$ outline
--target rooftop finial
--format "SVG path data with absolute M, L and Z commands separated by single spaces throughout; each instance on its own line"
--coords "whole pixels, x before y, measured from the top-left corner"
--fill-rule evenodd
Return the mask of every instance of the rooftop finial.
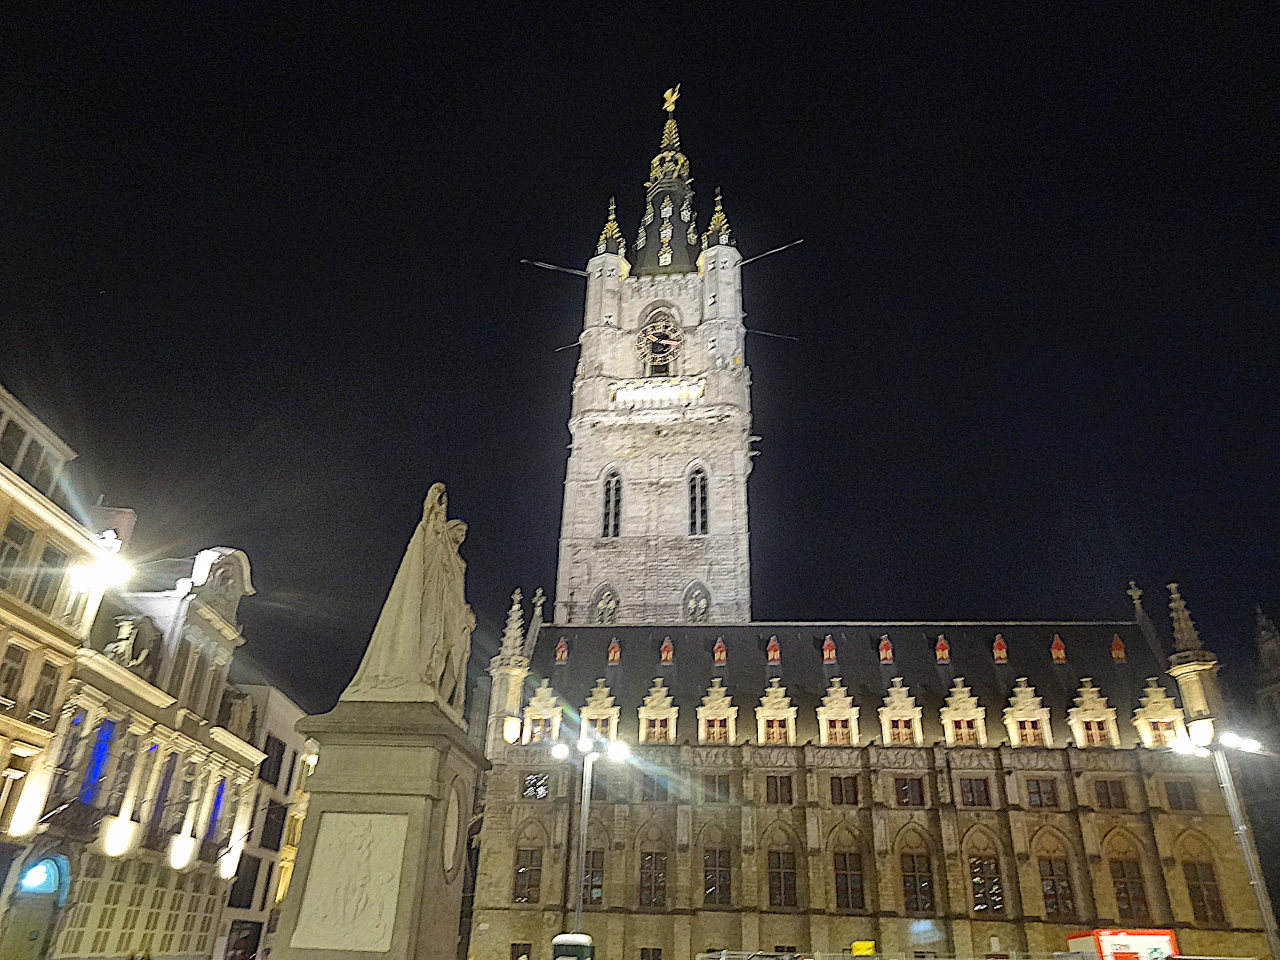
M 1171 617 L 1173 624 L 1176 650 L 1180 652 L 1197 650 L 1201 648 L 1200 638 L 1188 611 L 1186 603 L 1179 591 L 1179 586 L 1176 582 L 1169 584 Z
M 1144 593 L 1137 585 L 1135 581 L 1130 580 L 1128 589 L 1125 591 L 1131 599 L 1134 605 L 1136 614 L 1144 614 L 1141 599 Z
M 674 113 L 676 101 L 680 94 L 680 84 L 678 83 L 674 88 L 670 88 L 664 92 L 664 109 L 669 113 Z

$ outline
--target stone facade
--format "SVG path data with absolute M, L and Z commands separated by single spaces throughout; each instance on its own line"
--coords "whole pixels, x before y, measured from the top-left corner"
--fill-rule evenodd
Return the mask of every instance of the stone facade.
M 604 957 L 637 958 L 642 948 L 660 948 L 662 957 L 687 958 L 713 950 L 843 952 L 856 939 L 875 939 L 882 952 L 931 950 L 942 956 L 980 956 L 993 948 L 1043 953 L 1064 949 L 1067 933 L 1104 926 L 1172 926 L 1187 953 L 1258 955 L 1265 949 L 1255 906 L 1209 761 L 1150 751 L 995 747 L 637 746 L 634 766 L 597 766 L 598 787 L 589 827 L 588 849 L 602 851 L 603 896 L 587 906 L 583 927 Z M 511 960 L 514 945 L 531 944 L 530 960 L 549 960 L 551 938 L 573 920 L 578 809 L 575 769 L 552 759 L 545 744 L 503 747 L 489 778 L 470 954 L 473 960 Z M 1224 914 L 1222 920 L 1197 919 L 1186 877 L 1187 864 L 1213 863 Z M 663 903 L 642 903 L 644 855 L 665 856 Z M 932 903 L 908 905 L 903 876 L 904 856 L 927 877 Z M 535 898 L 517 887 L 517 859 L 538 850 L 541 874 Z M 728 893 L 719 904 L 707 874 L 721 849 L 728 851 Z M 655 800 L 641 782 L 647 774 L 665 778 L 666 796 Z M 1117 901 L 1116 864 L 1136 864 Z M 794 904 L 779 873 L 794 863 Z M 1141 893 L 1146 905 L 1140 914 L 1123 915 Z M 1058 874 L 1050 899 L 1044 893 L 1045 873 Z M 768 778 L 786 778 L 787 792 L 780 794 Z M 975 897 L 974 871 L 982 873 L 982 898 Z M 545 776 L 546 796 L 533 789 Z

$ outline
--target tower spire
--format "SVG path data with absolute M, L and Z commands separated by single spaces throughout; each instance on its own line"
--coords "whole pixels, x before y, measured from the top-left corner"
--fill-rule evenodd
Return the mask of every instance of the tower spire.
M 513 590 L 511 606 L 508 613 L 502 640 L 502 653 L 508 655 L 520 655 L 524 637 L 524 618 L 522 604 L 522 594 L 520 588 Z
M 715 207 L 707 229 L 702 238 L 702 246 L 704 250 L 710 245 L 717 245 L 736 246 L 736 242 L 732 237 L 728 219 L 723 209 L 720 188 L 717 187 L 715 193 Z
M 649 179 L 646 184 L 646 205 L 634 247 L 635 275 L 695 273 L 699 236 L 692 204 L 693 192 L 688 158 L 682 151 L 674 112 L 680 89 L 678 84 L 664 93 L 663 109 L 666 113 L 659 150 L 651 162 Z

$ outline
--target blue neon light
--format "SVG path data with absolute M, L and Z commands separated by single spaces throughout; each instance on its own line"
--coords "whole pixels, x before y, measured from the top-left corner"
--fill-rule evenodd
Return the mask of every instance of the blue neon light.
M 101 782 L 105 774 L 110 755 L 110 749 L 115 727 L 114 721 L 104 720 L 98 724 L 91 750 L 89 763 L 82 781 L 79 799 L 87 805 L 92 805 L 96 802 Z

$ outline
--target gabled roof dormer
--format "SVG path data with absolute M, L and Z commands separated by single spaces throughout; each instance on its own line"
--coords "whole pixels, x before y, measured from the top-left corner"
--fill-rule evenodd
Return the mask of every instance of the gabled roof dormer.
M 957 677 L 940 712 L 947 746 L 966 745 L 987 746 L 986 710 L 972 694 L 963 677 Z
M 859 729 L 858 725 L 859 709 L 854 703 L 840 677 L 833 677 L 820 705 L 816 710 L 819 727 L 819 744 L 824 746 L 831 745 L 857 746 L 859 740 Z
M 884 705 L 878 710 L 881 726 L 882 744 L 923 746 L 922 709 L 916 705 L 915 697 L 910 696 L 902 677 L 896 677 L 891 680 L 891 684 L 883 701 Z

